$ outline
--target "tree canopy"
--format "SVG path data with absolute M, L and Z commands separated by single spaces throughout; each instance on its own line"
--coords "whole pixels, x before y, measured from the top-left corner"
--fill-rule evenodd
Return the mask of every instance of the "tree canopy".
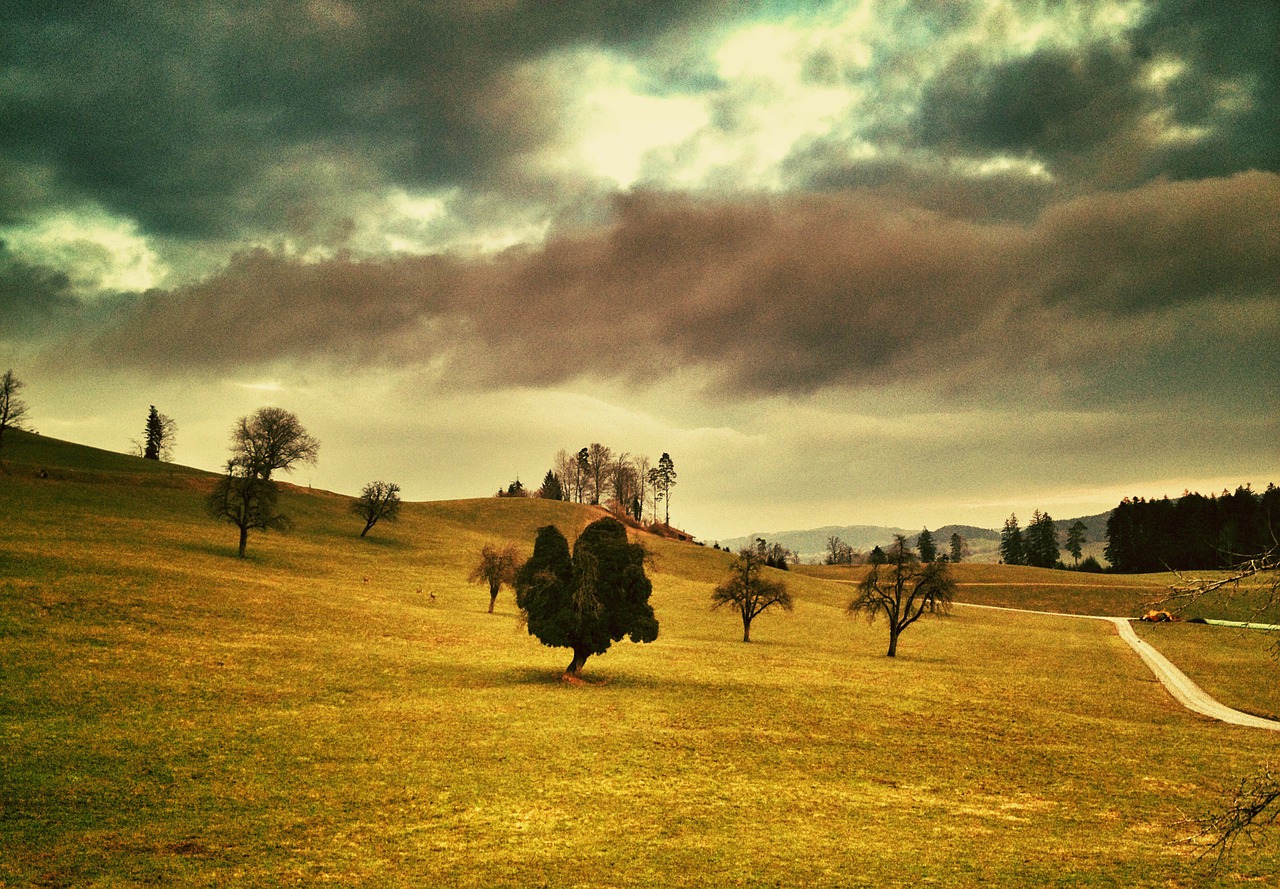
M 651 584 L 644 571 L 645 551 L 641 545 L 628 541 L 625 525 L 610 516 L 592 522 L 579 537 L 570 556 L 567 540 L 554 525 L 539 529 L 531 557 L 516 574 L 516 601 L 526 620 L 528 632 L 549 647 L 570 647 L 574 656 L 564 673 L 567 679 L 579 679 L 586 659 L 593 654 L 600 655 L 625 636 L 636 642 L 652 642 L 658 637 L 658 623 L 650 604 Z
M 232 433 L 232 460 L 246 469 L 251 474 L 268 481 L 275 470 L 290 472 L 299 464 L 315 464 L 318 458 L 319 442 L 305 430 L 295 414 L 281 408 L 263 407 L 252 414 L 237 421 Z
M 144 430 L 143 442 L 135 442 L 141 455 L 145 459 L 160 461 L 167 461 L 171 459 L 176 440 L 177 424 L 168 416 L 159 412 L 155 406 L 151 404 Z

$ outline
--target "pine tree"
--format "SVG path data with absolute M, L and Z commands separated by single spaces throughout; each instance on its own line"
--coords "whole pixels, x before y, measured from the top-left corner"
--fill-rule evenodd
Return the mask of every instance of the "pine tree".
M 1011 514 L 1005 522 L 1002 530 L 999 550 L 1003 563 L 1011 565 L 1026 565 L 1023 537 L 1015 514 Z
M 1050 515 L 1036 510 L 1032 522 L 1028 525 L 1024 539 L 1024 563 L 1035 567 L 1053 568 L 1059 558 L 1059 550 L 1055 525 Z
M 540 495 L 543 499 L 558 500 L 564 500 L 563 489 L 558 478 L 553 470 L 549 469 L 544 478 L 540 491 Z
M 925 527 L 917 537 L 917 547 L 919 554 L 920 561 L 923 563 L 931 563 L 937 560 L 937 547 L 931 532 Z

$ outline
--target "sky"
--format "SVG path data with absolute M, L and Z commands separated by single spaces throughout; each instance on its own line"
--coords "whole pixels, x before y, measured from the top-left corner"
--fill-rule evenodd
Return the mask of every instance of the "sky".
M 220 470 L 235 420 L 266 404 L 292 410 L 321 444 L 319 461 L 288 480 L 353 495 L 375 478 L 398 483 L 407 501 L 489 496 L 516 478 L 536 488 L 558 451 L 600 442 L 619 452 L 674 459 L 671 521 L 703 539 L 846 524 L 998 526 L 1012 512 L 1065 518 L 1105 511 L 1124 498 L 1280 483 L 1280 10 L 1276 1 L 752 0 L 451 0 L 439 2 L 328 0 L 48 3 L 0 1 L 0 365 L 24 380 L 30 425 L 43 434 L 122 452 L 141 438 L 150 404 L 177 422 L 175 461 Z

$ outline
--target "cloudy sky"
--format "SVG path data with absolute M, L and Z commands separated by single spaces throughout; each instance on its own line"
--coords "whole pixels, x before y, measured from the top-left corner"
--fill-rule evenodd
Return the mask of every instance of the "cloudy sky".
M 1280 4 L 1199 0 L 1017 2 L 1013 0 L 662 0 L 370 0 L 37 3 L 0 0 L 0 363 L 23 378 L 32 425 L 44 434 L 120 451 L 140 436 L 150 403 L 178 422 L 177 460 L 218 470 L 234 420 L 267 403 L 293 410 L 322 444 L 320 463 L 292 480 L 353 494 L 373 478 L 398 482 L 413 501 L 487 495 L 517 477 L 536 486 L 558 450 L 600 441 L 617 451 L 672 456 L 679 473 L 671 519 L 704 539 L 831 524 L 988 525 L 1039 507 L 1062 519 L 1107 509 L 1127 494 L 1158 495 L 1280 480 Z

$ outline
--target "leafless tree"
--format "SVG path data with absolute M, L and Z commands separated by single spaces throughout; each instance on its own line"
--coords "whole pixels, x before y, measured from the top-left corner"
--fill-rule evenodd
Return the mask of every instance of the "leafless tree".
M 503 584 L 514 585 L 516 574 L 522 562 L 514 544 L 507 544 L 501 547 L 494 544 L 487 544 L 482 548 L 479 562 L 473 567 L 467 579 L 472 583 L 488 583 L 490 595 L 488 613 L 493 613 L 497 597 Z
M 739 551 L 731 568 L 731 577 L 716 587 L 712 594 L 713 610 L 725 606 L 731 606 L 739 613 L 743 626 L 743 642 L 750 642 L 750 629 L 753 620 L 768 609 L 776 606 L 788 611 L 793 610 L 793 600 L 784 583 L 764 576 L 765 564 L 764 559 L 758 550 L 748 547 Z
M 208 497 L 206 504 L 209 515 L 235 525 L 239 530 L 238 556 L 245 558 L 249 530 L 288 529 L 290 520 L 277 512 L 277 490 L 274 482 L 262 478 L 234 460 L 229 460 L 225 474 Z
M 0 378 L 0 447 L 3 443 L 3 432 L 10 428 L 22 428 L 24 419 L 28 412 L 28 408 L 25 402 L 18 394 L 25 384 L 15 375 L 12 369 L 8 369 Z
M 613 467 L 611 449 L 601 443 L 592 443 L 587 449 L 587 479 L 586 484 L 589 490 L 590 500 L 593 505 L 599 504 L 609 488 L 610 478 Z
M 400 505 L 399 484 L 375 481 L 364 486 L 360 495 L 351 505 L 351 511 L 365 520 L 365 525 L 359 536 L 364 538 L 379 520 L 397 521 Z
M 1255 841 L 1260 831 L 1280 825 L 1280 777 L 1269 767 L 1259 774 L 1243 779 L 1222 808 L 1200 819 L 1196 841 L 1209 841 L 1206 851 L 1220 861 L 1242 839 Z M 1171 587 L 1170 595 L 1159 603 L 1173 605 L 1176 610 L 1184 610 L 1213 593 L 1223 592 L 1229 598 L 1246 595 L 1248 608 L 1256 615 L 1274 611 L 1280 604 L 1280 544 L 1274 544 L 1266 551 L 1240 560 L 1231 571 L 1220 577 L 1209 579 L 1189 578 L 1179 574 L 1179 583 Z M 1280 658 L 1280 642 L 1273 647 L 1273 654 Z
M 859 584 L 857 593 L 847 607 L 850 614 L 864 613 L 870 623 L 883 614 L 889 622 L 890 636 L 887 656 L 895 658 L 900 634 L 926 613 L 947 613 L 955 595 L 956 585 L 949 575 L 946 563 L 938 562 L 923 564 L 907 546 L 904 536 L 897 535 L 887 555 L 887 564 L 873 566 L 864 580 Z
M 274 470 L 289 472 L 298 464 L 315 464 L 318 458 L 319 442 L 304 429 L 295 414 L 281 408 L 263 407 L 254 413 L 237 421 L 232 433 L 232 461 L 242 466 L 251 474 L 269 481 Z

